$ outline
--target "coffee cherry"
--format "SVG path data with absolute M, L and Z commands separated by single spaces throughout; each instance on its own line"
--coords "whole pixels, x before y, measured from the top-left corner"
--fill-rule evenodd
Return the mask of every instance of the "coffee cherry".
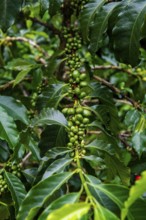
M 83 124 L 87 124 L 91 121 L 87 118 L 84 118 L 83 120 Z
M 87 76 L 85 75 L 87 74 L 83 73 L 80 75 L 80 80 L 85 80 Z
M 76 113 L 82 113 L 83 112 L 83 108 L 81 107 L 77 107 L 76 109 Z
M 81 81 L 80 84 L 81 87 L 85 87 L 89 84 L 85 81 Z
M 73 70 L 72 76 L 75 80 L 77 78 L 81 76 L 80 75 L 79 71 L 75 70 L 74 72 Z
M 83 115 L 87 117 L 90 117 L 92 115 L 90 111 L 86 109 L 83 109 Z
M 67 114 L 68 110 L 68 108 L 64 108 L 63 110 L 62 108 L 62 113 L 65 114 Z
M 73 108 L 68 108 L 67 114 L 70 115 L 74 115 L 75 113 L 75 109 Z

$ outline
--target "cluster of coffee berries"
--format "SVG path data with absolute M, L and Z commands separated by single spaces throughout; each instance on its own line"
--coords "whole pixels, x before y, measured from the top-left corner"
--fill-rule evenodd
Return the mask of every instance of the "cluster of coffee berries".
M 5 165 L 5 170 L 17 176 L 17 177 L 21 177 L 21 164 L 11 163 L 13 162 L 8 161 Z
M 79 33 L 78 34 L 78 29 L 72 25 L 69 27 L 64 27 L 63 30 L 63 35 L 66 41 L 65 50 L 67 60 L 66 63 L 67 65 L 72 71 L 81 67 L 81 58 L 78 51 L 81 49 L 82 45 L 81 39 Z
M 88 84 L 87 81 L 87 74 L 79 72 L 78 70 L 74 70 L 74 71 L 69 73 L 68 76 L 69 74 L 69 79 L 70 87 L 68 92 L 70 96 L 72 96 L 77 99 L 80 100 L 84 98 L 85 98 L 86 94 L 87 95 L 85 91 L 84 90 L 85 86 L 86 88 Z
M 38 96 L 41 92 L 42 91 L 42 87 L 41 83 L 38 87 L 37 85 L 36 91 L 33 92 L 31 96 L 31 103 L 32 107 L 35 107 L 36 106 L 37 98 L 38 100 Z
M 8 187 L 3 175 L 3 173 L 1 173 L 0 176 L 0 196 L 4 193 L 8 191 Z
M 90 122 L 90 118 L 92 114 L 91 111 L 80 105 L 75 106 L 77 107 L 71 108 L 65 108 L 61 111 L 67 116 L 68 120 L 68 133 L 69 141 L 67 146 L 72 149 L 78 149 L 79 152 L 81 157 L 85 154 L 85 148 L 84 150 L 85 142 L 86 130 Z
M 71 6 L 74 11 L 78 11 L 78 12 L 83 9 L 84 5 L 88 3 L 89 0 L 71 0 L 70 3 Z

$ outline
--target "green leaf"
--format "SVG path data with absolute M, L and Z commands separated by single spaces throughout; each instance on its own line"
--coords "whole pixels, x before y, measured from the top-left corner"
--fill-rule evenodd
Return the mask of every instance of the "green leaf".
M 27 71 L 28 69 L 32 69 L 38 67 L 38 63 L 37 65 L 36 63 L 29 60 L 24 59 L 20 58 L 16 58 L 9 62 L 8 63 L 6 67 L 6 69 L 18 71 Z
M 57 84 L 52 84 L 48 86 L 44 92 L 42 92 L 38 98 L 38 104 L 44 107 L 52 107 L 57 108 L 58 105 L 60 101 L 64 96 L 65 95 L 63 94 L 68 92 L 64 90 L 67 85 L 68 84 L 58 82 Z
M 67 149 L 66 147 L 57 147 L 50 149 L 46 154 L 46 156 L 50 159 L 55 159 L 57 156 L 64 155 L 72 151 L 71 149 Z
M 4 108 L 3 109 L 0 105 L 0 113 L 1 111 L 0 118 L 0 138 L 3 140 L 7 141 L 9 145 L 13 150 L 14 148 L 18 143 L 19 138 L 19 134 L 17 130 L 16 125 L 12 117 L 8 115 Z
M 32 220 L 39 210 L 43 205 L 55 191 L 59 189 L 59 188 L 74 174 L 69 172 L 65 172 L 63 173 L 54 175 L 54 176 L 49 177 L 46 179 L 38 183 L 37 185 L 33 186 L 26 196 L 20 207 L 17 218 L 17 220 Z
M 140 119 L 141 115 L 141 114 L 137 109 L 133 109 L 127 112 L 125 117 L 125 121 L 124 121 L 127 126 L 133 129 L 135 129 L 135 127 Z
M 16 17 L 19 12 L 21 8 L 22 1 L 20 0 L 21 1 L 16 0 L 10 1 L 12 0 L 1 0 L 0 3 L 0 12 L 1 10 L 0 19 L 0 28 L 4 30 L 4 31 L 12 25 L 14 24 Z
M 120 220 L 115 214 L 110 211 L 99 204 L 94 208 L 94 220 Z
M 53 16 L 60 11 L 60 7 L 61 7 L 62 0 L 49 0 L 49 13 L 52 17 Z
M 0 218 L 1 220 L 5 220 L 10 219 L 10 214 L 8 205 L 2 202 L 0 202 Z
M 144 131 L 139 133 L 140 132 L 135 133 L 132 138 L 132 142 L 133 146 L 132 146 L 138 154 L 139 156 L 140 157 L 145 150 L 146 148 L 146 128 Z
M 14 81 L 13 86 L 15 86 L 20 83 L 31 70 L 31 68 L 26 69 L 28 70 L 23 70 L 20 72 L 19 73 L 16 77 Z
M 64 195 L 51 203 L 42 213 L 38 219 L 39 220 L 43 220 L 47 218 L 48 214 L 49 214 L 53 211 L 60 208 L 61 207 L 66 204 L 72 204 L 78 201 L 80 194 L 78 193 L 71 193 Z
M 5 177 L 7 184 L 12 196 L 15 206 L 15 211 L 17 215 L 18 211 L 18 210 L 21 204 L 25 197 L 26 193 L 27 193 L 23 184 L 20 180 L 19 178 L 12 174 L 7 172 L 5 172 Z
M 121 11 L 118 16 L 117 19 L 115 26 L 113 30 L 114 48 L 118 59 L 123 62 L 131 64 L 133 66 L 137 65 L 139 60 L 139 54 L 141 35 L 141 30 L 144 19 L 146 12 L 146 1 L 144 0 L 134 0 L 132 1 L 123 1 L 123 3 L 125 7 Z
M 146 192 L 146 172 L 145 170 L 142 174 L 142 175 L 141 179 L 135 182 L 135 185 L 132 186 L 130 190 L 128 199 L 126 200 L 124 204 L 124 208 L 122 210 L 121 216 L 122 218 L 120 219 L 124 220 L 126 217 L 130 206 L 145 192 Z
M 82 11 L 80 15 L 80 26 L 81 32 L 83 36 L 84 40 L 88 41 L 89 30 L 91 23 L 92 22 L 97 11 L 100 10 L 101 6 L 105 3 L 105 0 L 90 0 L 89 3 L 86 4 Z
M 27 110 L 23 104 L 19 101 L 14 99 L 13 97 L 7 96 L 0 96 L 0 106 L 2 106 L 11 117 L 13 117 L 14 120 L 19 120 L 26 124 L 28 124 Z
M 63 158 L 55 160 L 50 166 L 49 165 L 42 178 L 43 179 L 45 179 L 54 174 L 54 173 L 63 172 L 65 167 L 71 163 L 73 159 L 67 158 Z
M 41 15 L 42 14 L 43 15 L 49 7 L 49 1 L 47 0 L 39 0 L 40 4 Z
M 105 154 L 105 161 L 107 168 L 107 179 L 112 180 L 117 175 L 119 176 L 121 180 L 124 185 L 129 185 L 130 183 L 130 171 L 128 167 L 126 166 L 125 165 L 120 159 L 115 156 L 107 154 Z
M 46 108 L 48 109 L 43 109 L 38 117 L 39 118 L 34 119 L 32 122 L 32 126 L 36 126 L 51 125 L 55 125 L 53 124 L 64 126 L 66 127 L 67 125 L 67 121 L 62 113 L 58 110 L 56 110 L 52 108 Z
M 72 219 L 76 220 L 80 220 L 82 216 L 86 214 L 86 212 L 87 214 L 90 208 L 90 204 L 84 203 L 76 203 L 74 204 L 67 204 L 62 207 L 59 209 L 51 213 L 47 218 L 47 220 L 53 220 L 57 219 L 62 220 L 72 220 Z
M 114 11 L 115 7 L 120 3 L 114 2 L 113 2 L 104 6 L 96 13 L 93 21 L 93 25 L 91 27 L 90 39 L 90 43 L 89 47 L 91 51 L 91 52 L 95 52 L 99 49 L 102 44 L 103 39 L 103 35 L 107 30 L 108 26 L 109 18 Z
M 93 196 L 99 201 L 105 206 L 103 207 L 109 208 L 111 204 L 110 205 L 111 201 L 114 202 L 121 210 L 124 206 L 124 201 L 127 199 L 129 190 L 128 187 L 122 186 L 124 185 L 108 184 L 101 184 L 99 180 L 96 178 L 90 175 L 85 175 L 85 176 L 87 180 L 87 184 L 88 182 L 89 188 L 91 186 Z M 103 195 L 105 194 L 110 200 L 105 199 Z
M 22 146 L 26 149 L 30 151 L 31 151 L 31 152 L 34 157 L 35 158 L 39 161 L 41 157 L 40 156 L 40 150 L 38 146 L 38 142 L 36 140 L 35 141 L 31 135 L 30 130 L 25 130 L 21 132 L 20 135 L 20 141 Z M 16 153 L 20 153 L 19 152 L 20 145 L 18 146 L 17 147 L 18 152 Z

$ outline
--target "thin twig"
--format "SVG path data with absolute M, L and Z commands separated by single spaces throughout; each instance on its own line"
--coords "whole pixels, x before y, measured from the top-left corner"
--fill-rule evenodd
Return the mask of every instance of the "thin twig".
M 2 42 L 17 41 L 26 42 L 27 43 L 38 50 L 40 52 L 46 57 L 49 57 L 45 50 L 42 49 L 37 43 L 30 39 L 23 37 L 11 37 L 9 36 L 4 39 L 1 39 Z
M 111 69 L 112 70 L 116 70 L 124 72 L 129 74 L 130 75 L 137 77 L 139 77 L 135 74 L 133 74 L 133 72 L 127 69 L 125 69 L 121 67 L 117 66 L 108 65 L 106 66 L 97 66 L 90 68 L 93 70 L 107 70 Z
M 13 86 L 13 84 L 15 80 L 12 80 L 6 83 L 7 84 L 0 85 L 0 91 L 4 90 L 12 86 Z
M 124 98 L 136 108 L 140 110 L 141 110 L 140 104 L 134 100 L 130 98 L 119 89 L 109 82 L 102 78 L 98 76 L 94 75 L 93 74 L 93 78 L 98 81 L 102 83 L 102 84 L 106 86 L 111 90 L 116 93 L 120 95 Z

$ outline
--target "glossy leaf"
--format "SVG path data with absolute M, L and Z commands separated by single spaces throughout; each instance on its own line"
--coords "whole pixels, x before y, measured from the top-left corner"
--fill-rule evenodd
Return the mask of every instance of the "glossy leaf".
M 74 204 L 67 204 L 62 207 L 59 209 L 53 212 L 48 216 L 46 220 L 52 220 L 56 219 L 65 220 L 70 220 L 74 219 L 75 220 L 80 220 L 82 216 L 86 214 L 86 212 L 87 214 L 90 208 L 90 205 L 86 203 L 76 203 Z
M 0 219 L 3 220 L 10 219 L 10 214 L 8 205 L 2 202 L 0 202 Z
M 54 173 L 63 172 L 65 167 L 69 165 L 72 161 L 74 159 L 66 158 L 63 158 L 55 160 L 52 164 L 51 162 L 51 164 L 47 169 L 44 174 L 42 178 L 43 179 L 45 179 L 54 174 Z
M 14 86 L 15 86 L 21 82 L 31 70 L 31 68 L 26 69 L 28 70 L 23 70 L 20 72 L 19 72 L 14 81 L 13 87 Z
M 47 218 L 48 214 L 49 214 L 53 211 L 62 207 L 63 205 L 68 204 L 72 204 L 78 201 L 80 194 L 78 193 L 71 193 L 64 195 L 53 202 L 45 209 L 38 219 L 39 220 L 43 220 Z
M 54 176 L 49 177 L 46 179 L 38 183 L 37 185 L 33 186 L 26 196 L 21 206 L 20 207 L 17 218 L 17 220 L 32 220 L 42 206 L 56 190 L 58 190 L 73 174 L 74 173 L 65 172 L 63 173 L 54 175 Z
M 65 83 L 62 83 L 58 82 L 58 84 L 52 84 L 47 87 L 47 90 L 43 91 L 41 95 L 38 98 L 38 104 L 44 107 L 52 107 L 57 108 L 58 105 L 60 101 L 64 96 L 64 93 L 68 92 L 65 90 L 67 86 Z
M 96 52 L 102 45 L 103 39 L 103 35 L 107 30 L 108 26 L 109 18 L 110 17 L 113 12 L 114 14 L 114 9 L 117 5 L 119 3 L 115 2 L 112 2 L 102 7 L 101 10 L 97 11 L 97 13 L 96 13 L 93 21 L 93 25 L 91 27 L 90 39 L 90 43 L 89 47 L 91 51 L 92 52 Z
M 135 0 L 133 1 L 128 2 L 130 1 L 123 2 L 124 6 L 125 6 L 123 10 L 119 13 L 114 29 L 113 28 L 114 47 L 117 57 L 120 61 L 131 64 L 133 66 L 137 65 L 139 60 L 139 51 L 140 47 L 141 33 L 142 23 L 143 23 L 146 12 L 146 4 L 145 0 Z
M 108 154 L 105 154 L 105 161 L 107 168 L 108 172 L 107 170 L 107 179 L 112 180 L 117 175 L 119 176 L 121 180 L 124 185 L 129 185 L 130 183 L 130 171 L 128 167 L 126 166 L 125 165 L 120 159 L 115 156 L 112 155 L 112 156 Z
M 49 6 L 49 12 L 51 16 L 56 15 L 54 14 L 58 13 L 58 11 L 59 11 L 61 6 L 62 0 L 50 0 L 49 3 L 50 3 Z
M 16 17 L 19 12 L 21 8 L 22 2 L 21 0 L 20 1 L 14 0 L 13 1 L 9 0 L 1 0 L 0 3 L 0 10 L 2 13 L 0 15 L 0 29 L 1 27 L 4 31 L 12 25 L 14 24 Z
M 18 100 L 14 99 L 13 97 L 7 96 L 0 96 L 0 106 L 2 106 L 11 117 L 13 117 L 14 120 L 19 120 L 26 124 L 28 124 L 27 110 L 25 106 Z
M 146 148 L 146 128 L 144 131 L 139 133 L 140 132 L 135 133 L 132 138 L 132 141 L 133 147 L 138 154 L 139 156 L 140 157 L 145 150 Z M 145 127 L 145 124 L 144 125 Z
M 18 177 L 17 177 L 11 173 L 5 172 L 5 177 L 7 184 L 12 196 L 13 200 L 15 204 L 15 211 L 17 215 L 17 213 L 19 208 L 21 204 L 25 197 L 26 193 L 27 193 L 23 184 Z
M 88 41 L 86 40 L 90 39 L 88 38 L 90 26 L 92 21 L 93 21 L 94 17 L 96 12 L 100 10 L 101 6 L 106 2 L 103 0 L 90 0 L 85 6 L 82 11 L 80 17 L 80 26 L 81 30 L 84 40 Z
M 0 118 L 0 138 L 8 142 L 9 145 L 13 150 L 16 145 L 17 145 L 19 137 L 19 134 L 17 130 L 16 125 L 12 117 L 8 115 L 4 108 L 3 109 L 0 105 L 0 113 L 1 111 Z
M 94 220 L 100 220 L 98 219 L 103 220 L 120 220 L 115 214 L 110 211 L 99 204 L 94 208 Z
M 124 203 L 128 196 L 129 191 L 128 187 L 122 186 L 124 185 L 108 184 L 101 184 L 99 180 L 96 178 L 90 175 L 86 175 L 87 183 L 88 181 L 89 186 L 93 187 L 94 191 L 92 192 L 95 194 L 93 194 L 98 200 L 100 199 L 104 206 L 110 207 L 110 205 L 111 201 L 115 203 L 119 208 L 120 209 L 122 209 L 124 207 Z M 101 194 L 105 194 L 110 200 L 108 201 L 107 199 L 105 200 L 104 196 Z
M 39 126 L 50 125 L 54 125 L 54 124 L 56 125 L 67 126 L 67 121 L 64 116 L 61 112 L 52 108 L 46 108 L 48 109 L 43 109 L 39 116 L 37 117 L 39 118 L 34 119 L 32 123 L 32 126 Z
M 31 152 L 34 157 L 35 158 L 39 161 L 41 159 L 40 154 L 40 150 L 38 146 L 38 142 L 35 140 L 34 139 L 30 134 L 30 131 L 28 130 L 24 131 L 23 130 L 20 134 L 20 141 L 22 146 L 27 150 L 31 151 Z M 18 152 L 19 154 L 19 150 L 18 148 Z M 19 149 L 19 146 L 18 147 Z
M 128 199 L 126 200 L 124 204 L 124 208 L 123 208 L 121 216 L 122 216 L 122 220 L 124 220 L 126 217 L 130 206 L 145 192 L 146 192 L 146 184 L 145 186 L 146 178 L 146 172 L 145 170 L 142 174 L 142 175 L 141 179 L 136 181 L 135 183 L 136 184 L 132 186 L 130 190 Z

